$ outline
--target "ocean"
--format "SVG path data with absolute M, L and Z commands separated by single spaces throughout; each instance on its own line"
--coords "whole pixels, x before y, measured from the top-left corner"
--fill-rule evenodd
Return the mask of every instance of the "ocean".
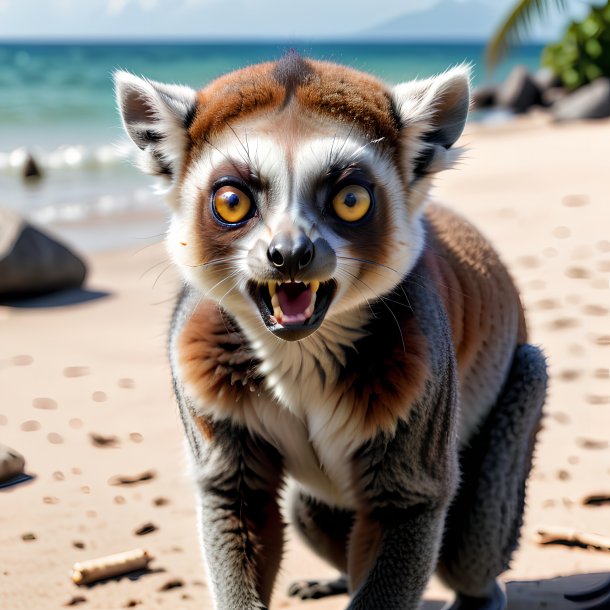
M 123 134 L 115 107 L 111 74 L 117 67 L 164 82 L 175 82 L 199 88 L 221 74 L 256 62 L 276 59 L 292 47 L 310 57 L 343 63 L 372 73 L 392 84 L 418 77 L 427 77 L 462 62 L 473 63 L 475 85 L 485 82 L 484 45 L 473 43 L 403 43 L 389 44 L 321 43 L 311 44 L 265 43 L 222 44 L 152 42 L 148 43 L 51 44 L 33 43 L 0 43 L 0 204 L 17 210 L 39 223 L 67 223 L 91 216 L 98 217 L 161 204 L 150 188 L 151 177 L 142 176 L 128 162 L 130 147 Z M 523 64 L 534 71 L 538 68 L 542 46 L 528 45 L 515 50 L 494 75 L 494 80 L 503 79 L 514 65 Z M 34 186 L 25 186 L 19 175 L 26 153 L 31 153 L 41 166 L 45 177 Z

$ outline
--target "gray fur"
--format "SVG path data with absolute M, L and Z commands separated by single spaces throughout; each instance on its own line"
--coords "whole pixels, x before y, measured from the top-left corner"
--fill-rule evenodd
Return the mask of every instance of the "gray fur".
M 461 463 L 464 481 L 448 515 L 439 572 L 444 581 L 457 592 L 471 597 L 484 597 L 492 585 L 496 576 L 507 569 L 513 552 L 517 545 L 523 514 L 526 481 L 530 470 L 533 449 L 546 392 L 547 377 L 545 359 L 538 348 L 526 344 L 517 348 L 505 387 L 482 428 L 462 452 Z

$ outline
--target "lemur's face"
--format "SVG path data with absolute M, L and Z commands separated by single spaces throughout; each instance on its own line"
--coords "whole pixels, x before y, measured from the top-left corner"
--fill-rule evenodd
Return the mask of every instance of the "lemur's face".
M 468 82 L 464 69 L 449 72 L 436 80 L 405 84 L 390 90 L 368 75 L 334 65 L 307 61 L 293 54 L 274 64 L 261 64 L 224 77 L 198 93 L 186 88 L 161 85 L 120 73 L 117 78 L 119 102 L 127 131 L 144 153 L 145 170 L 172 178 L 170 197 L 175 209 L 168 237 L 168 249 L 189 282 L 228 311 L 246 331 L 264 327 L 283 340 L 299 340 L 314 332 L 328 319 L 365 305 L 391 291 L 414 264 L 423 247 L 419 209 L 432 173 L 443 167 L 444 153 L 460 133 L 468 106 Z

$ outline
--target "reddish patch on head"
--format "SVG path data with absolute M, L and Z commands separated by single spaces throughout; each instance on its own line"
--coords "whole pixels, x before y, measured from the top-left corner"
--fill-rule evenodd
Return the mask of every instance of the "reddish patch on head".
M 384 138 L 384 145 L 394 146 L 398 143 L 400 132 L 400 122 L 387 87 L 380 81 L 372 76 L 353 69 L 331 63 L 304 59 L 294 53 L 290 53 L 277 62 L 259 64 L 226 75 L 214 81 L 198 93 L 198 108 L 189 129 L 190 138 L 196 147 L 238 120 L 254 117 L 258 114 L 282 109 L 289 103 L 295 103 L 304 111 L 323 116 L 352 127 L 371 139 Z

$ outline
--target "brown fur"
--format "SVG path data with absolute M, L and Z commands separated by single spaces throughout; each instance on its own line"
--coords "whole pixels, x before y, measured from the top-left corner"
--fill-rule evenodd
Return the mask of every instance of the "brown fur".
M 504 316 L 518 316 L 518 333 L 515 339 L 515 345 L 524 343 L 528 340 L 523 309 L 518 293 L 508 272 L 494 250 L 484 237 L 469 223 L 455 213 L 436 205 L 430 205 L 425 213 L 430 227 L 427 245 L 428 269 L 434 278 L 448 313 L 460 369 L 466 371 L 472 362 L 473 355 L 483 349 L 482 343 L 490 338 L 491 327 L 501 323 Z
M 261 379 L 255 371 L 256 363 L 243 338 L 230 318 L 225 314 L 211 301 L 202 301 L 182 329 L 178 345 L 179 359 L 184 372 L 185 381 L 192 384 L 201 400 L 216 403 L 223 412 L 218 415 L 228 417 L 233 416 L 248 404 L 250 392 L 261 392 Z M 196 418 L 197 426 L 204 435 L 209 431 L 202 418 Z
M 384 138 L 385 144 L 396 147 L 400 137 L 400 125 L 386 87 L 376 78 L 349 68 L 329 63 L 303 59 L 296 60 L 292 53 L 277 62 L 269 62 L 245 68 L 219 78 L 198 93 L 198 106 L 189 130 L 190 139 L 197 148 L 237 119 L 250 118 L 262 113 L 284 108 L 287 100 L 296 102 L 301 110 L 326 117 L 350 126 L 356 126 L 370 139 Z

